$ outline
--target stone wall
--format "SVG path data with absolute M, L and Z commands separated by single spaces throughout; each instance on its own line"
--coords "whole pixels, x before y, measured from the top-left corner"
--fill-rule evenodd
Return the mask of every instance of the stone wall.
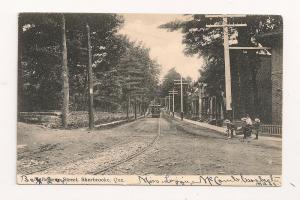
M 18 121 L 27 123 L 31 123 L 44 125 L 48 127 L 54 128 L 62 126 L 61 125 L 61 112 L 20 112 Z

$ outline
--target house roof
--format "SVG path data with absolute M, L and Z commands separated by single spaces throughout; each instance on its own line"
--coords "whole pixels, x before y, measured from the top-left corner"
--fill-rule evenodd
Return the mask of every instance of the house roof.
M 258 38 L 275 37 L 282 37 L 283 33 L 283 29 L 281 28 L 270 32 L 258 34 L 255 36 Z
M 255 35 L 255 37 L 259 42 L 265 46 L 269 46 L 272 47 L 279 45 L 277 44 L 282 44 L 283 36 L 283 30 L 281 29 L 277 29 L 279 30 L 271 31 L 273 32 L 263 33 Z

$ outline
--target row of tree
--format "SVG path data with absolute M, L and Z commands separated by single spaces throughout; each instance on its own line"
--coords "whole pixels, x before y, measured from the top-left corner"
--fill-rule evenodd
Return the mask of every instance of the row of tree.
M 129 108 L 133 101 L 147 105 L 157 94 L 158 90 L 158 77 L 160 69 L 160 65 L 149 57 L 149 48 L 144 47 L 142 43 L 134 42 L 130 41 L 126 36 L 118 34 L 118 30 L 122 27 L 124 20 L 121 15 L 111 14 L 57 14 L 51 13 L 47 14 L 27 13 L 23 13 L 19 15 L 19 64 L 18 93 L 19 97 L 18 106 L 19 111 L 34 111 L 59 110 L 63 107 L 64 98 L 69 100 L 68 107 L 72 110 L 86 110 L 88 99 L 88 65 L 89 61 L 88 50 L 88 40 L 87 25 L 90 29 L 90 35 L 92 68 L 94 83 L 95 109 L 103 111 L 123 111 Z

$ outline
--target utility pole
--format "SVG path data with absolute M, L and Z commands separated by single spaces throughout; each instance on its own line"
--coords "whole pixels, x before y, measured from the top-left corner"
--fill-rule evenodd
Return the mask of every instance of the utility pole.
M 167 105 L 166 96 L 164 99 L 164 107 L 168 108 L 167 107 Z
M 94 128 L 94 116 L 93 99 L 93 79 L 92 62 L 91 42 L 90 33 L 90 28 L 88 24 L 86 24 L 87 33 L 88 47 L 88 71 L 89 89 L 89 128 L 92 129 Z
M 182 80 L 182 75 L 181 77 L 180 82 L 180 86 L 181 90 L 180 88 L 181 94 L 181 114 L 180 117 L 181 115 L 181 120 L 183 120 L 183 87 L 182 83 L 183 85 Z
M 174 114 L 175 110 L 174 107 L 175 109 L 174 104 L 174 95 L 179 93 L 173 89 L 175 88 L 172 89 L 174 90 L 169 91 L 169 95 L 172 95 L 172 101 L 173 105 L 172 108 L 172 114 L 174 118 Z
M 175 112 L 174 105 L 174 92 L 173 93 L 172 92 L 173 100 L 172 104 L 173 102 L 172 107 L 173 111 L 172 109 L 173 116 L 174 118 L 174 110 Z M 174 90 L 173 89 L 173 91 L 174 91 Z
M 225 83 L 226 103 L 226 108 L 227 114 L 226 112 L 226 117 L 230 118 L 230 120 L 233 120 L 232 103 L 231 81 L 231 77 L 230 58 L 229 49 L 237 49 L 250 50 L 271 49 L 268 47 L 230 47 L 229 44 L 228 27 L 244 27 L 248 25 L 244 23 L 233 23 L 229 24 L 228 22 L 228 18 L 243 18 L 247 16 L 245 15 L 207 15 L 204 17 L 211 18 L 218 18 L 222 19 L 222 24 L 212 24 L 206 25 L 206 27 L 211 28 L 218 28 L 222 27 L 223 29 L 223 39 L 224 53 L 225 73 Z
M 168 106 L 168 110 L 170 114 L 170 95 L 168 95 L 168 99 L 169 101 Z
M 183 82 L 183 80 L 182 75 L 180 79 L 181 80 L 174 80 L 174 85 L 180 85 L 181 102 L 181 110 L 180 117 L 181 115 L 181 120 L 183 120 L 183 112 L 184 114 L 183 109 L 183 85 L 187 85 L 188 84 L 187 82 Z
M 66 39 L 65 22 L 65 18 L 63 14 L 62 15 L 62 26 L 61 30 L 62 34 L 62 70 L 63 88 L 63 96 L 62 115 L 62 126 L 65 128 L 69 127 L 68 126 L 68 122 L 69 104 L 69 84 L 67 60 L 67 50 Z
M 222 24 L 218 25 L 213 24 L 211 25 L 206 25 L 206 27 L 222 27 L 223 29 L 223 39 L 224 53 L 225 73 L 225 85 L 226 101 L 226 105 L 227 117 L 232 118 L 232 101 L 231 82 L 231 74 L 230 63 L 229 46 L 228 27 L 247 26 L 246 24 L 228 24 L 228 18 L 241 17 L 245 17 L 245 15 L 206 15 L 206 17 L 211 18 L 222 18 Z
M 136 109 L 137 105 L 137 101 L 135 96 L 134 103 L 134 118 L 137 119 L 137 107 Z
M 129 109 L 130 99 L 128 95 L 127 101 L 126 105 L 127 103 L 126 110 L 126 118 L 129 119 Z

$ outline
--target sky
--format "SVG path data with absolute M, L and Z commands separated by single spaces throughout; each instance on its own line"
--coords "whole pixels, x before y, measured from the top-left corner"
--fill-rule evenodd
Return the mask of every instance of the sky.
M 179 31 L 170 32 L 165 29 L 158 28 L 159 25 L 172 21 L 176 19 L 184 19 L 184 15 L 166 14 L 123 14 L 125 21 L 123 26 L 119 33 L 128 35 L 129 38 L 134 41 L 142 41 L 146 47 L 150 48 L 150 54 L 151 58 L 156 60 L 162 66 L 161 71 L 160 77 L 161 79 L 171 68 L 175 67 L 176 71 L 180 73 L 184 77 L 190 76 L 194 81 L 200 76 L 198 71 L 202 65 L 202 59 L 195 56 L 191 57 L 189 56 L 185 56 L 183 52 L 184 48 L 184 44 L 182 44 L 182 38 L 183 34 Z

